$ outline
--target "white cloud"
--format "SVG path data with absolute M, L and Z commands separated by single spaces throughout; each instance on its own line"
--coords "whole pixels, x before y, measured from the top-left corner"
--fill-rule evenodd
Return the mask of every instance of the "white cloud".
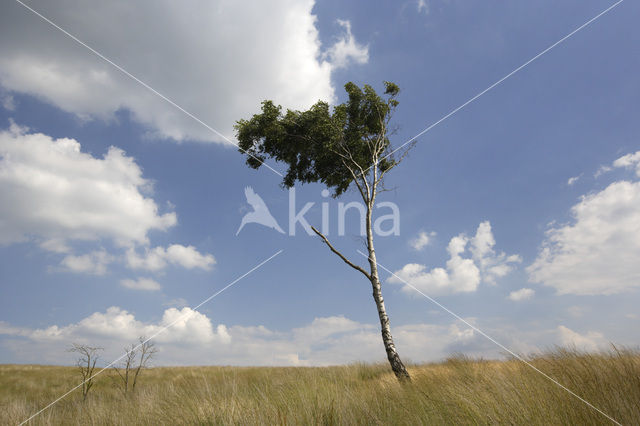
M 510 300 L 515 301 L 520 301 L 530 299 L 535 293 L 535 291 L 529 288 L 522 288 L 522 289 L 515 291 L 510 292 L 509 297 Z
M 106 273 L 108 264 L 114 260 L 113 256 L 109 255 L 106 251 L 101 250 L 99 251 L 94 251 L 87 254 L 77 256 L 73 255 L 68 255 L 63 258 L 60 264 L 63 270 L 76 273 L 84 273 L 98 275 L 102 275 Z
M 102 361 L 108 362 L 120 356 L 122 347 L 137 340 L 138 336 L 151 336 L 170 324 L 176 323 L 153 339 L 159 350 L 155 363 L 159 365 L 204 365 L 208 364 L 229 365 L 322 365 L 343 364 L 357 361 L 384 362 L 385 356 L 378 325 L 362 323 L 342 316 L 320 317 L 303 326 L 286 331 L 271 330 L 263 326 L 236 326 L 214 325 L 206 315 L 188 308 L 179 309 L 173 308 L 166 309 L 160 320 L 155 322 L 141 322 L 132 313 L 117 307 L 112 307 L 103 312 L 97 312 L 73 324 L 34 329 L 16 327 L 0 322 L 0 335 L 5 335 L 0 344 L 20 357 L 21 362 L 73 363 L 65 349 L 73 342 L 92 344 L 106 348 Z M 463 324 L 452 322 L 444 325 L 422 324 L 408 324 L 392 328 L 395 342 L 405 360 L 430 361 L 442 359 L 461 349 L 473 356 L 500 357 L 500 350 Z M 497 333 L 501 340 L 511 346 L 519 345 Z M 496 330 L 486 330 L 495 336 Z
M 199 344 L 205 344 L 214 342 L 222 344 L 229 343 L 231 338 L 225 325 L 219 325 L 214 329 L 210 319 L 205 315 L 188 307 L 181 308 L 183 309 L 171 308 L 165 310 L 161 323 L 154 327 L 163 328 L 167 329 L 155 339 L 159 342 L 173 342 L 177 338 L 189 342 Z
M 628 154 L 617 159 L 613 162 L 613 166 L 619 168 L 624 168 L 631 169 L 635 168 L 636 175 L 640 178 L 640 151 L 636 151 L 638 152 Z
M 147 233 L 153 229 L 166 230 L 177 222 L 175 213 L 160 214 L 154 200 L 144 195 L 149 192 L 151 186 L 149 181 L 142 177 L 142 171 L 133 158 L 128 156 L 119 148 L 111 147 L 101 160 L 81 151 L 80 142 L 67 138 L 55 139 L 40 133 L 27 133 L 27 129 L 12 124 L 9 130 L 0 132 L 0 237 L 0 245 L 34 239 L 41 242 L 43 248 L 59 252 L 68 251 L 67 242 L 74 240 L 91 240 L 108 239 L 121 246 L 147 243 Z M 74 259 L 70 257 L 68 262 L 74 263 Z
M 326 52 L 325 55 L 335 68 L 346 68 L 352 61 L 358 64 L 364 64 L 368 62 L 369 57 L 368 50 L 368 46 L 364 46 L 359 44 L 352 35 L 350 21 L 338 20 L 338 24 L 343 28 L 344 32 L 334 45 L 329 48 Z
M 635 152 L 627 154 L 617 159 L 610 165 L 601 165 L 595 173 L 593 177 L 597 178 L 602 175 L 611 171 L 615 168 L 635 169 L 636 175 L 640 178 L 640 151 Z
M 555 288 L 559 294 L 595 295 L 620 293 L 640 286 L 640 203 L 640 182 L 619 181 L 611 184 L 602 191 L 583 196 L 580 202 L 572 207 L 571 212 L 573 218 L 572 223 L 548 229 L 537 259 L 527 269 L 530 280 Z
M 572 186 L 581 178 L 582 174 L 577 176 L 571 177 L 568 179 L 567 184 L 568 186 Z
M 40 247 L 45 250 L 50 252 L 57 253 L 67 253 L 71 252 L 71 248 L 69 246 L 64 240 L 54 238 L 52 239 L 45 240 L 40 243 Z
M 594 177 L 597 178 L 602 175 L 611 171 L 612 169 L 612 167 L 606 165 L 602 165 L 594 174 Z
M 177 244 L 173 244 L 166 249 L 166 259 L 170 262 L 181 266 L 188 269 L 199 268 L 207 270 L 210 270 L 212 266 L 216 263 L 215 258 L 209 254 L 201 254 L 192 246 L 185 246 Z
M 161 285 L 154 280 L 150 278 L 139 278 L 135 280 L 133 279 L 124 279 L 119 282 L 124 287 L 135 290 L 152 291 L 156 291 L 161 289 Z
M 431 243 L 431 238 L 435 237 L 436 233 L 434 232 L 427 233 L 422 230 L 416 237 L 409 242 L 410 245 L 414 250 L 419 251 Z
M 14 111 L 16 107 L 14 98 L 12 95 L 6 94 L 7 95 L 2 95 L 0 98 L 1 103 L 3 108 L 8 111 Z
M 560 345 L 568 347 L 574 347 L 580 350 L 595 351 L 606 346 L 607 343 L 602 334 L 602 333 L 591 331 L 584 335 L 578 333 L 560 324 L 557 329 L 557 336 Z
M 348 21 L 340 21 L 344 33 L 325 55 L 318 36 L 313 0 L 277 0 L 266 2 L 185 0 L 180 2 L 143 0 L 136 2 L 63 0 L 55 4 L 42 0 L 34 0 L 31 6 L 106 56 L 228 137 L 232 137 L 234 122 L 256 112 L 264 98 L 294 109 L 306 108 L 320 99 L 332 101 L 335 97 L 331 81 L 332 71 L 350 62 L 365 63 L 368 57 L 367 50 L 353 39 Z M 116 110 L 126 109 L 132 112 L 132 118 L 148 127 L 150 134 L 166 138 L 223 141 L 220 137 L 193 120 L 15 3 L 3 9 L 3 24 L 0 30 L 0 37 L 8 42 L 0 45 L 0 84 L 13 92 L 30 94 L 83 118 L 114 119 Z
M 513 264 L 521 261 L 520 257 L 516 255 L 507 256 L 504 252 L 496 254 L 494 248 L 495 242 L 489 221 L 485 221 L 479 225 L 474 237 L 470 239 L 462 234 L 452 238 L 447 249 L 451 258 L 446 262 L 446 269 L 438 267 L 427 271 L 426 265 L 416 264 L 407 264 L 393 276 L 389 278 L 389 282 L 400 284 L 406 282 L 429 295 L 437 295 L 476 291 L 479 285 L 483 281 L 489 284 L 495 284 L 496 280 L 508 274 L 513 268 Z M 469 243 L 472 257 L 468 258 L 461 257 L 466 251 Z M 410 293 L 414 291 L 410 286 L 404 285 L 403 290 Z
M 429 13 L 429 6 L 426 1 L 427 0 L 417 0 L 416 5 L 418 13 L 424 13 L 425 15 Z
M 476 290 L 480 282 L 480 271 L 471 259 L 462 258 L 460 255 L 465 249 L 468 240 L 462 236 L 458 236 L 453 238 L 449 244 L 448 249 L 451 258 L 447 261 L 446 269 L 442 268 L 437 268 L 427 271 L 426 265 L 416 264 L 407 264 L 400 271 L 395 271 L 395 276 L 390 277 L 388 282 L 400 284 L 406 282 L 429 295 L 436 295 L 452 293 L 468 292 L 472 292 Z M 405 285 L 402 289 L 408 293 L 414 291 L 411 287 Z
M 43 329 L 14 329 L 4 334 L 10 334 L 26 336 L 36 341 L 56 341 L 68 344 L 75 341 L 84 342 L 98 341 L 102 342 L 119 341 L 125 342 L 134 341 L 140 336 L 150 337 L 163 330 L 154 339 L 157 343 L 166 344 L 181 344 L 190 343 L 205 344 L 214 342 L 219 343 L 225 343 L 229 342 L 229 336 L 224 325 L 214 328 L 210 320 L 203 314 L 186 307 L 181 309 L 171 308 L 165 310 L 161 320 L 156 323 L 145 323 L 136 319 L 133 314 L 118 307 L 110 307 L 104 313 L 96 312 L 78 322 L 63 326 L 54 325 Z M 172 323 L 171 327 L 165 328 Z
M 490 284 L 495 284 L 497 279 L 504 277 L 513 270 L 513 264 L 522 262 L 520 255 L 511 255 L 507 256 L 504 252 L 496 253 L 494 247 L 496 243 L 492 231 L 490 221 L 483 221 L 478 227 L 475 235 L 471 240 L 471 250 L 475 263 L 479 266 L 483 276 L 483 281 Z
M 127 249 L 126 260 L 128 266 L 132 269 L 142 269 L 152 271 L 159 271 L 163 269 L 167 266 L 167 261 L 165 260 L 166 250 L 162 247 L 157 247 L 153 249 L 145 249 L 145 253 L 142 256 L 138 254 L 134 248 Z
M 153 339 L 160 351 L 154 361 L 156 365 L 287 365 L 314 366 L 344 364 L 356 361 L 384 362 L 386 358 L 380 335 L 379 324 L 362 323 L 342 316 L 319 317 L 300 327 L 282 331 L 270 329 L 262 325 L 238 326 L 215 325 L 207 315 L 187 307 L 166 309 L 157 321 L 142 321 L 126 310 L 112 306 L 104 312 L 96 312 L 74 323 L 34 329 L 14 326 L 0 321 L 0 347 L 19 358 L 20 362 L 72 364 L 73 358 L 64 350 L 73 342 L 92 344 L 106 348 L 102 358 L 105 364 L 121 355 L 121 348 L 136 341 L 139 336 L 149 337 L 174 323 Z M 461 352 L 472 357 L 501 358 L 505 355 L 502 349 L 460 321 L 438 324 L 406 324 L 393 327 L 394 340 L 403 359 L 417 362 L 436 361 Z M 539 330 L 539 324 L 532 330 L 499 321 L 498 328 L 478 324 L 475 318 L 465 318 L 468 322 L 475 325 L 516 353 L 533 353 L 554 343 L 589 350 L 604 348 L 607 343 L 602 333 L 593 330 L 581 335 L 563 325 L 556 328 Z M 522 340 L 514 339 L 517 334 Z
M 296 340 L 310 343 L 312 342 L 316 343 L 338 334 L 353 332 L 359 330 L 375 330 L 376 328 L 370 325 L 364 325 L 349 319 L 343 316 L 333 316 L 331 317 L 315 318 L 312 323 L 304 327 L 296 328 L 292 330 Z
M 176 243 L 165 248 L 159 246 L 152 249 L 146 249 L 144 255 L 141 256 L 132 248 L 127 251 L 126 258 L 129 267 L 133 269 L 143 269 L 151 271 L 159 271 L 165 268 L 169 264 L 177 265 L 189 269 L 199 268 L 206 270 L 210 270 L 216 262 L 215 258 L 210 254 L 200 254 L 194 246 L 184 246 Z

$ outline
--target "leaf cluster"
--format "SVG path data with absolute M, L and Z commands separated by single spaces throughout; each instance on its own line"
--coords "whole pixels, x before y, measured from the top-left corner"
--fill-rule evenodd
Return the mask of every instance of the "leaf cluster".
M 284 187 L 292 187 L 297 182 L 303 183 L 320 182 L 332 189 L 335 198 L 345 192 L 354 180 L 354 168 L 360 171 L 358 175 L 365 178 L 375 166 L 383 174 L 395 165 L 395 161 L 389 156 L 390 144 L 387 134 L 389 121 L 398 103 L 399 86 L 390 82 L 385 82 L 384 97 L 379 96 L 371 86 L 365 85 L 361 88 L 349 81 L 344 87 L 349 99 L 331 109 L 327 102 L 319 101 L 306 111 L 288 110 L 284 113 L 281 107 L 268 100 L 263 101 L 261 113 L 253 115 L 249 120 L 239 120 L 235 126 L 240 151 L 246 154 L 246 163 L 256 170 L 268 158 L 287 164 L 288 168 L 282 182 Z

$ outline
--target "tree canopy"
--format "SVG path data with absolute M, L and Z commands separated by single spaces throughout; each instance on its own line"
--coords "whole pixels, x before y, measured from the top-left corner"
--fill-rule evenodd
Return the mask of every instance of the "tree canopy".
M 257 170 L 268 157 L 287 164 L 288 168 L 282 182 L 285 187 L 292 187 L 297 181 L 302 183 L 321 182 L 331 189 L 336 197 L 345 192 L 354 180 L 368 176 L 376 166 L 380 177 L 395 165 L 395 161 L 390 154 L 390 144 L 387 134 L 389 120 L 398 104 L 396 99 L 400 88 L 392 82 L 385 82 L 384 98 L 378 95 L 372 87 L 366 84 L 361 88 L 349 81 L 344 87 L 348 95 L 347 101 L 334 107 L 333 112 L 327 102 L 319 101 L 306 111 L 287 110 L 284 114 L 281 107 L 268 100 L 262 102 L 262 112 L 247 120 L 239 120 L 235 126 L 240 150 L 247 155 L 246 161 L 249 166 Z M 354 176 L 354 169 L 360 172 Z

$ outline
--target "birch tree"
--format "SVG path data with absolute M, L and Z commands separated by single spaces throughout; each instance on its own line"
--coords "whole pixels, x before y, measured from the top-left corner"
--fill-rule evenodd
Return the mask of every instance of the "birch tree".
M 323 184 L 333 192 L 333 198 L 338 197 L 351 188 L 355 188 L 366 206 L 365 224 L 368 267 L 359 266 L 357 261 L 352 261 L 333 245 L 326 236 L 313 226 L 312 229 L 330 250 L 346 264 L 363 275 L 370 283 L 381 327 L 381 333 L 388 360 L 398 380 L 410 380 L 410 376 L 397 352 L 391 332 L 389 318 L 386 312 L 378 270 L 372 227 L 372 217 L 377 195 L 384 189 L 383 180 L 387 173 L 399 164 L 413 144 L 408 146 L 395 156 L 389 140 L 391 118 L 398 104 L 399 86 L 390 82 L 385 82 L 384 97 L 379 96 L 371 86 L 365 85 L 361 88 L 350 82 L 344 86 L 349 98 L 346 102 L 331 109 L 327 102 L 319 101 L 307 111 L 284 111 L 269 100 L 262 101 L 262 111 L 248 120 L 239 120 L 235 127 L 240 151 L 246 155 L 246 164 L 257 170 L 267 158 L 287 164 L 288 168 L 282 182 L 283 186 L 290 188 L 297 182 L 304 183 L 317 182 Z

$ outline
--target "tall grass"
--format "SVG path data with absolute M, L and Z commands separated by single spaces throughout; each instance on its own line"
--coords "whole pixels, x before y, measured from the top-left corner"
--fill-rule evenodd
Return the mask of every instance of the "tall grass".
M 483 361 L 457 357 L 438 364 L 413 365 L 408 368 L 414 379 L 410 384 L 400 385 L 386 364 L 358 364 L 325 368 L 205 367 L 152 368 L 143 372 L 139 386 L 134 394 L 124 397 L 105 373 L 98 378 L 85 403 L 78 392 L 70 395 L 34 419 L 31 424 L 61 425 L 263 424 L 459 424 L 586 425 L 612 424 L 609 420 L 519 361 Z M 640 352 L 614 349 L 610 352 L 594 354 L 561 349 L 530 359 L 533 364 L 623 424 L 640 424 Z M 18 424 L 78 383 L 75 368 L 67 367 L 0 365 L 0 415 L 2 424 Z

